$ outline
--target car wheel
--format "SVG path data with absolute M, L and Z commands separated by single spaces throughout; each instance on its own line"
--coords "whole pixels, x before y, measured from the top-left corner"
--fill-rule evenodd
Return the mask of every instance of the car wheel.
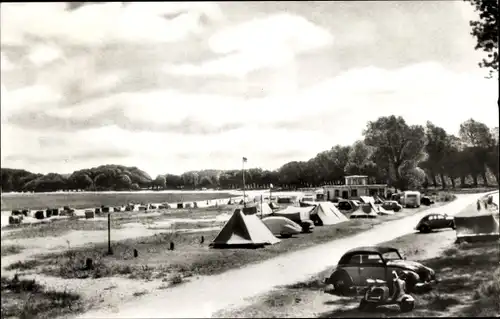
M 431 230 L 429 226 L 427 225 L 421 225 L 419 229 L 421 233 L 429 233 Z
M 414 302 L 413 300 L 404 298 L 401 302 L 399 306 L 400 306 L 400 311 L 403 312 L 408 312 L 413 310 L 414 308 Z
M 373 304 L 369 302 L 368 302 L 364 299 L 363 298 L 360 302 L 359 306 L 359 310 L 361 311 L 365 311 L 369 312 L 375 308 Z

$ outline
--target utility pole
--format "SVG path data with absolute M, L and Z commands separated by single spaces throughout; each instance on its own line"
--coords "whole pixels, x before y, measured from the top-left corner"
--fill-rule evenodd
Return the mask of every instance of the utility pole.
M 111 215 L 112 214 L 108 213 L 108 255 L 112 255 L 113 253 L 111 247 L 111 237 L 110 233 L 111 225 L 111 221 L 110 217 Z

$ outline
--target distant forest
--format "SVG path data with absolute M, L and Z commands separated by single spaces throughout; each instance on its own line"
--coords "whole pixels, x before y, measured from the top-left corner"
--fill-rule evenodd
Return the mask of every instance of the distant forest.
M 365 139 L 357 141 L 352 145 L 337 145 L 328 150 L 324 151 L 307 161 L 292 161 L 273 171 L 254 168 L 245 170 L 246 187 L 254 189 L 272 186 L 287 189 L 292 189 L 321 186 L 327 184 L 342 184 L 345 175 L 368 175 L 371 183 L 384 183 L 401 190 L 431 186 L 449 188 L 498 184 L 499 172 L 499 127 L 491 128 L 480 122 L 470 119 L 460 125 L 459 136 L 450 135 L 443 129 L 428 121 L 426 126 L 408 125 L 402 117 L 389 116 L 368 122 L 363 134 Z M 136 167 L 127 167 L 119 165 L 103 165 L 98 167 L 79 170 L 69 175 L 63 175 L 55 173 L 39 174 L 20 169 L 1 168 L 1 192 L 48 192 L 74 190 L 101 191 L 105 190 L 176 189 L 188 189 L 211 188 L 231 189 L 242 188 L 242 170 L 219 170 L 215 169 L 186 172 L 180 175 L 169 174 L 159 175 L 154 179 L 145 172 Z

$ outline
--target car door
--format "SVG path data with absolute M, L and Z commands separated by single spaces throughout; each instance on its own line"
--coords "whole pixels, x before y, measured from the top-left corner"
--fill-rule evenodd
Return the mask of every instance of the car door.
M 361 264 L 359 268 L 360 278 L 361 285 L 366 285 L 366 279 L 375 279 L 386 280 L 386 266 L 382 259 L 380 255 L 376 253 L 370 254 L 363 254 L 361 260 Z
M 428 224 L 431 229 L 435 229 L 437 227 L 436 220 L 437 222 L 436 215 L 431 215 L 429 216 L 428 216 L 426 224 Z
M 436 223 L 437 227 L 436 228 L 440 229 L 448 227 L 448 221 L 447 221 L 445 216 L 440 214 L 439 214 L 437 215 L 436 216 Z
M 361 264 L 361 254 L 353 254 L 346 264 L 342 266 L 342 269 L 346 271 L 352 279 L 353 283 L 356 287 L 360 285 L 359 273 L 359 269 Z

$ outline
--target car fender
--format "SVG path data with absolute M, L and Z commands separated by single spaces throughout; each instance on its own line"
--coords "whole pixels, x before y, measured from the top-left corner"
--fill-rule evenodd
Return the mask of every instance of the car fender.
M 407 268 L 401 267 L 394 267 L 393 269 L 397 272 L 398 276 L 406 278 L 413 277 L 413 279 L 416 282 L 420 281 L 421 278 L 420 277 L 416 271 Z
M 326 279 L 325 283 L 328 285 L 328 284 L 332 284 L 333 285 L 336 280 L 340 278 L 346 278 L 351 285 L 352 285 L 354 281 L 353 280 L 351 276 L 350 276 L 348 272 L 341 268 L 337 269 L 335 269 L 331 275 L 331 276 Z

